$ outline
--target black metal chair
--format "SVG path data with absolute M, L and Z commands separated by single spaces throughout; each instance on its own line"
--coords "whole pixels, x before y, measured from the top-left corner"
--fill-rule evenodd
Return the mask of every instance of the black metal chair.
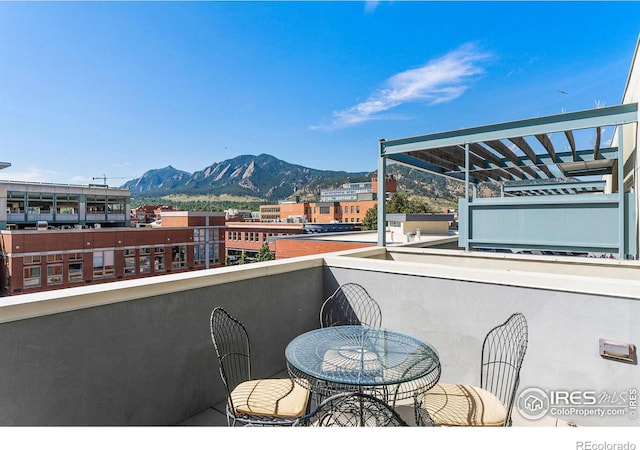
M 314 411 L 295 422 L 293 426 L 346 427 L 385 427 L 408 426 L 395 410 L 379 398 L 359 392 L 344 392 L 330 396 L 317 406 Z
M 210 320 L 211 336 L 219 363 L 220 374 L 227 393 L 226 410 L 228 425 L 233 427 L 237 422 L 247 425 L 291 425 L 308 411 L 310 391 L 299 383 L 289 379 L 251 379 L 250 346 L 247 330 L 240 322 L 232 317 L 222 307 L 216 307 L 212 312 Z
M 525 315 L 515 312 L 506 322 L 491 329 L 485 337 L 482 349 L 480 380 L 480 387 L 469 385 L 440 383 L 416 398 L 416 418 L 419 425 L 462 426 L 511 426 L 511 415 L 519 382 L 520 373 L 528 342 L 528 327 Z
M 332 295 L 326 299 L 321 308 L 320 313 L 320 323 L 322 328 L 343 325 L 363 325 L 373 327 L 380 327 L 382 322 L 382 315 L 380 307 L 376 301 L 369 295 L 365 288 L 358 284 L 354 283 L 348 283 L 338 287 Z

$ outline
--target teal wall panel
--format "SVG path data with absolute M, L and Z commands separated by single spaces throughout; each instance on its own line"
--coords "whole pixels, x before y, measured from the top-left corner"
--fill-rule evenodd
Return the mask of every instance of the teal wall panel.
M 627 235 L 622 243 L 620 238 L 619 209 L 619 198 L 617 194 L 589 194 L 541 197 L 473 199 L 469 204 L 463 200 L 459 201 L 460 221 L 460 247 L 523 248 L 574 251 L 585 251 L 618 253 L 619 245 L 625 245 L 625 254 L 635 256 L 636 243 L 630 226 L 626 225 Z M 633 208 L 626 208 L 628 217 L 636 217 Z M 627 201 L 628 206 L 634 201 Z

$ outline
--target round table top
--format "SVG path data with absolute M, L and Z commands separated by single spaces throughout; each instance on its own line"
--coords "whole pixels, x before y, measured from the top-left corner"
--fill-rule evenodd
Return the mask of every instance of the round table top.
M 420 381 L 414 385 L 427 389 L 438 381 L 440 373 L 440 364 L 437 352 L 432 346 L 414 337 L 392 330 L 362 326 L 337 326 L 318 329 L 307 332 L 293 339 L 286 348 L 285 354 L 290 373 L 296 378 L 306 379 L 313 386 L 330 384 L 368 387 L 387 386 Z

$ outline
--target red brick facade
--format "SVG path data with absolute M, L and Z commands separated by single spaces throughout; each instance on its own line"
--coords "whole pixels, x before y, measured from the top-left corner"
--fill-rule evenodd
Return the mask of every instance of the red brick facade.
M 371 243 L 336 241 L 326 241 L 315 239 L 280 239 L 276 241 L 276 259 L 280 259 L 324 253 L 376 246 L 376 244 Z
M 327 224 L 330 223 L 362 223 L 368 210 L 377 206 L 377 200 L 367 200 L 365 201 L 352 201 L 338 202 L 318 203 L 312 202 L 290 203 L 285 203 L 278 205 L 268 205 L 260 208 L 272 208 L 279 207 L 280 211 L 280 222 L 286 222 L 289 217 L 304 216 L 304 220 L 309 223 Z
M 281 236 L 299 235 L 304 233 L 303 224 L 262 223 L 258 222 L 227 222 L 225 241 L 225 248 L 232 264 L 243 252 L 251 258 L 259 251 L 264 242 L 269 242 L 269 238 Z M 269 243 L 269 249 L 275 253 L 275 244 Z
M 207 229 L 209 241 L 203 241 L 204 228 L 156 228 L 113 228 L 69 230 L 23 231 L 0 231 L 3 249 L 3 260 L 0 269 L 0 283 L 2 287 L 2 296 L 42 291 L 158 275 L 179 271 L 195 270 L 222 266 L 224 262 L 224 227 Z M 213 244 L 216 248 L 205 249 L 206 243 Z

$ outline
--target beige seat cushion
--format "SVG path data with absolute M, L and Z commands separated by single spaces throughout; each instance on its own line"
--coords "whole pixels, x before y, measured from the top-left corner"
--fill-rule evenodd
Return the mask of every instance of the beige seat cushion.
M 422 395 L 422 408 L 426 410 L 437 425 L 448 426 L 503 426 L 505 422 L 507 413 L 505 405 L 495 396 L 486 390 L 470 385 L 449 384 L 441 383 Z
M 309 396 L 309 390 L 291 379 L 261 379 L 247 381 L 240 384 L 232 391 L 231 398 L 237 414 L 245 414 L 258 416 L 288 418 L 297 418 L 305 413 Z

